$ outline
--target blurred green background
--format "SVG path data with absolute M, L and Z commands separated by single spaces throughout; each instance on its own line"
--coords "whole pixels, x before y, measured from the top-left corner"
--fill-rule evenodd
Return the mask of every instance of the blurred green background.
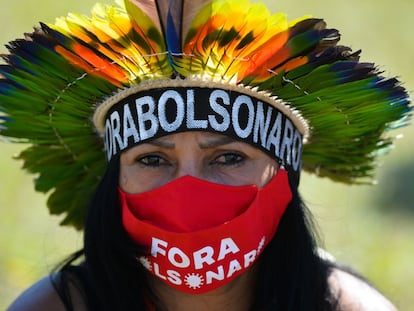
M 414 162 L 413 158 L 414 126 L 396 131 L 405 137 L 397 141 L 395 150 L 380 159 L 376 186 L 346 186 L 305 174 L 302 180 L 301 191 L 318 222 L 324 247 L 341 261 L 354 267 L 368 278 L 402 310 L 414 311 L 412 292 L 414 285 Z M 0 310 L 4 309 L 24 289 L 39 278 L 47 274 L 59 261 L 82 246 L 82 235 L 72 229 L 58 226 L 60 218 L 48 215 L 45 206 L 46 196 L 33 192 L 33 177 L 20 170 L 22 163 L 11 159 L 23 148 L 0 140 Z M 414 87 L 414 41 L 412 35 L 414 28 L 414 0 L 349 0 L 345 1 L 333 0 L 280 0 L 267 2 L 272 11 L 281 10 L 287 12 L 291 19 L 309 13 L 316 17 L 324 17 L 330 27 L 341 29 L 343 44 L 350 45 L 354 50 L 363 49 L 362 60 L 376 62 L 386 74 L 399 76 L 411 92 Z M 24 0 L 12 1 L 0 0 L 0 53 L 5 53 L 4 43 L 31 31 L 38 21 L 53 22 L 54 18 L 72 11 L 87 13 L 94 2 L 90 0 L 65 1 L 45 0 Z

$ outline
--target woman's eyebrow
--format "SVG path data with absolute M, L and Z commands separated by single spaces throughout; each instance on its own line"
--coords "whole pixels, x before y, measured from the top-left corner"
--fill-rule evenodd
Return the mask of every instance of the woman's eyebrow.
M 228 136 L 221 136 L 217 138 L 212 138 L 207 140 L 207 141 L 199 143 L 200 148 L 203 149 L 207 149 L 216 147 L 232 143 L 236 142 L 237 140 Z
M 170 149 L 174 149 L 175 147 L 175 143 L 169 141 L 165 141 L 156 139 L 147 142 L 145 143 L 159 147 Z

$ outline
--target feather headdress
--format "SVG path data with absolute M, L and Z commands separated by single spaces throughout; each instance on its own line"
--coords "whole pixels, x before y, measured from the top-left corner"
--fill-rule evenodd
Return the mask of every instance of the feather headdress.
M 90 17 L 73 14 L 59 19 L 53 24 L 42 24 L 34 32 L 8 44 L 9 54 L 3 56 L 6 64 L 0 66 L 0 134 L 15 141 L 32 144 L 19 155 L 28 171 L 37 174 L 36 191 L 51 192 L 48 202 L 51 214 L 66 214 L 63 223 L 82 228 L 87 203 L 105 169 L 106 164 L 102 140 L 95 128 L 102 129 L 104 115 L 118 99 L 123 100 L 133 89 L 162 87 L 170 81 L 186 81 L 187 85 L 208 84 L 265 97 L 290 115 L 302 129 L 301 133 L 307 141 L 303 151 L 303 169 L 345 183 L 367 182 L 372 177 L 376 156 L 387 149 L 392 142 L 392 137 L 385 136 L 389 130 L 407 124 L 411 108 L 407 93 L 396 78 L 384 78 L 373 64 L 358 62 L 359 53 L 338 44 L 339 36 L 338 30 L 326 28 L 324 20 L 307 17 L 288 22 L 284 13 L 271 15 L 263 4 L 251 3 L 247 0 L 171 0 L 124 0 L 115 5 L 96 4 Z

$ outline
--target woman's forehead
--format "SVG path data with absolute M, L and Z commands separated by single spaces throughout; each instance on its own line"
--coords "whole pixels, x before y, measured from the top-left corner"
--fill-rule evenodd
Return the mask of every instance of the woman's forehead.
M 210 142 L 216 142 L 222 144 L 226 144 L 236 142 L 240 142 L 247 145 L 247 144 L 241 141 L 229 136 L 219 133 L 210 132 L 204 131 L 189 131 L 187 132 L 181 132 L 163 136 L 153 140 L 149 143 L 165 142 L 172 141 L 181 141 L 185 139 L 193 139 L 193 140 L 207 143 Z
M 202 149 L 207 149 L 217 147 L 224 145 L 233 144 L 238 144 L 242 147 L 251 148 L 260 150 L 240 140 L 234 138 L 220 133 L 216 133 L 203 131 L 190 131 L 188 132 L 183 132 L 166 135 L 161 137 L 150 140 L 147 142 L 138 145 L 138 146 L 146 144 L 167 148 L 174 148 L 186 145 L 192 144 L 196 145 Z

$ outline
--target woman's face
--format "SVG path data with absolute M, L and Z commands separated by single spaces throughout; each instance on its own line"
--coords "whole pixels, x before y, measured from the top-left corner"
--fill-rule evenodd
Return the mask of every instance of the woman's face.
M 120 187 L 127 193 L 142 193 L 156 188 L 182 176 L 189 175 L 212 182 L 228 185 L 242 185 L 255 184 L 261 188 L 274 176 L 278 168 L 277 162 L 260 150 L 248 144 L 235 140 L 224 135 L 199 131 L 172 134 L 136 146 L 122 153 L 120 159 Z

